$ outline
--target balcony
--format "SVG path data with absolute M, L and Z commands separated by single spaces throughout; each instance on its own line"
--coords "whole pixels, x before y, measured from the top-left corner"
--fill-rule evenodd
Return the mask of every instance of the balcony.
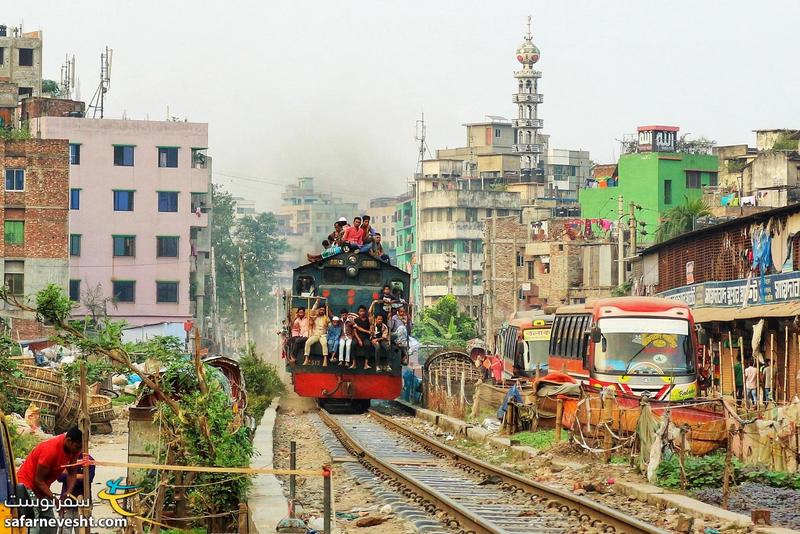
M 420 211 L 430 208 L 455 208 L 459 207 L 470 208 L 508 209 L 515 210 L 520 210 L 520 197 L 519 193 L 482 190 L 451 190 L 447 191 L 433 191 L 420 193 Z
M 537 79 L 542 77 L 542 72 L 537 70 L 529 69 L 522 69 L 524 70 L 514 71 L 514 78 L 521 78 L 525 79 L 530 78 L 537 78 Z
M 423 272 L 441 272 L 447 270 L 447 253 L 427 253 L 422 255 L 422 260 Z M 454 269 L 458 271 L 470 271 L 470 255 L 466 253 L 455 253 L 456 257 L 456 264 Z M 483 254 L 472 252 L 472 259 L 471 270 L 475 273 L 482 272 Z
M 424 298 L 436 298 L 444 296 L 448 294 L 448 289 L 446 285 L 430 285 L 423 288 Z M 469 285 L 453 285 L 453 295 L 459 297 L 468 298 L 469 294 Z M 483 289 L 482 285 L 473 285 L 472 290 L 472 295 L 475 300 L 473 304 L 477 305 L 481 304 L 479 299 L 483 294 Z
M 524 153 L 541 154 L 542 152 L 542 145 L 538 144 L 516 144 L 512 146 L 512 152 L 526 154 Z
M 443 222 L 433 221 L 424 223 L 417 229 L 420 240 L 475 239 L 483 239 L 483 223 L 478 221 L 472 222 L 465 221 L 451 222 Z
M 522 93 L 518 93 L 513 95 L 513 103 L 517 104 L 522 103 L 533 103 L 538 104 L 543 103 L 543 95 L 536 93 L 532 94 Z
M 532 128 L 539 129 L 543 128 L 543 119 L 524 119 L 514 119 L 512 122 L 513 127 L 518 128 Z

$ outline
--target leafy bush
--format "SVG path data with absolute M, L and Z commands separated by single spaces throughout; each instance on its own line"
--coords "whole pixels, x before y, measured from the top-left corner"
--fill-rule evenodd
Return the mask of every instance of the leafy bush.
M 102 382 L 114 371 L 114 367 L 107 361 L 102 360 L 100 361 L 86 361 L 87 371 L 87 384 L 93 384 L 97 382 Z M 80 360 L 76 360 L 70 363 L 62 365 L 61 369 L 63 373 L 64 382 L 68 385 L 74 385 L 79 382 L 80 372 Z
M 698 489 L 710 487 L 720 487 L 723 483 L 723 479 L 725 468 L 725 453 L 715 452 L 715 453 L 700 457 L 687 456 L 685 462 L 687 489 Z M 676 489 L 681 489 L 681 480 L 679 460 L 677 455 L 672 455 L 671 457 L 662 461 L 657 471 L 658 486 Z M 734 480 L 739 480 L 736 470 L 739 465 L 738 461 L 734 461 Z
M 39 438 L 31 434 L 21 434 L 15 424 L 8 420 L 8 428 L 11 441 L 11 446 L 15 457 L 20 458 L 28 456 L 34 447 L 40 442 Z
M 248 404 L 247 413 L 259 422 L 273 399 L 285 391 L 285 386 L 281 380 L 276 367 L 272 364 L 265 363 L 261 358 L 251 352 L 241 358 L 239 362 L 248 395 Z

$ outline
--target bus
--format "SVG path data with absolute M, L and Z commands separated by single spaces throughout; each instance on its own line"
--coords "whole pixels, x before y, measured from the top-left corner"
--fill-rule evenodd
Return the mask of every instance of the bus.
M 496 339 L 496 352 L 501 355 L 504 365 L 504 373 L 513 377 L 525 376 L 529 377 L 536 376 L 537 372 L 541 375 L 547 374 L 548 362 L 548 350 L 553 320 L 553 315 L 547 315 L 541 311 L 521 312 L 516 314 L 499 330 Z
M 576 381 L 599 389 L 611 385 L 622 393 L 633 395 L 647 394 L 657 400 L 683 400 L 697 397 L 697 364 L 698 344 L 693 317 L 688 305 L 674 300 L 646 297 L 619 297 L 560 307 L 556 310 L 549 347 L 549 372 L 564 372 Z

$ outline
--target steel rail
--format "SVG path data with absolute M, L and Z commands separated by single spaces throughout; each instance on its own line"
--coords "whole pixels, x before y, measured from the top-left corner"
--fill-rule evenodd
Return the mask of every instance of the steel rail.
M 368 452 L 363 445 L 351 437 L 333 417 L 326 410 L 319 410 L 321 418 L 343 444 L 360 459 L 370 464 L 385 475 L 401 482 L 424 499 L 432 503 L 435 507 L 444 511 L 453 518 L 464 531 L 479 534 L 503 534 L 500 530 L 446 496 L 439 493 L 425 484 L 407 475 L 387 462 Z
M 506 484 L 512 489 L 519 489 L 557 504 L 560 509 L 566 506 L 569 511 L 575 510 L 579 515 L 585 515 L 614 528 L 618 532 L 633 534 L 668 534 L 668 531 L 646 523 L 634 517 L 587 498 L 536 482 L 468 455 L 461 451 L 443 444 L 401 424 L 374 410 L 370 410 L 369 415 L 391 429 L 416 441 L 428 448 L 472 470 L 499 477 Z

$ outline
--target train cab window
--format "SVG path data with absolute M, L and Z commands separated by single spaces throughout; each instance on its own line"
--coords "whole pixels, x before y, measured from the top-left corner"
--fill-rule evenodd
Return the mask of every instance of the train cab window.
M 326 283 L 340 284 L 345 282 L 346 277 L 346 273 L 345 269 L 336 268 L 328 267 L 323 270 L 323 281 Z
M 404 285 L 402 281 L 396 280 L 392 280 L 390 283 L 392 294 L 404 298 Z
M 315 286 L 313 277 L 309 276 L 299 276 L 295 284 L 295 294 L 301 296 L 314 296 L 315 292 Z
M 360 284 L 367 285 L 376 286 L 381 284 L 381 272 L 376 270 L 360 270 L 358 276 Z

